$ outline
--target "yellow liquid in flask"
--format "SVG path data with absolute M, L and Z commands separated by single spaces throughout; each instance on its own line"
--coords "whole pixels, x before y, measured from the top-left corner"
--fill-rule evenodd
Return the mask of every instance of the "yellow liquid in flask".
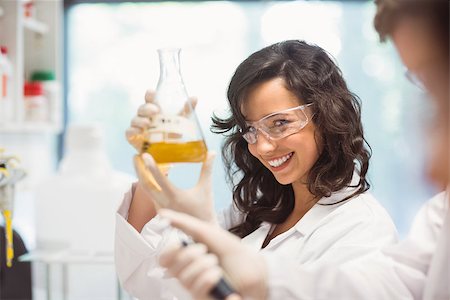
M 149 152 L 155 160 L 158 165 L 162 164 L 179 163 L 191 163 L 202 162 L 206 159 L 207 149 L 205 142 L 202 140 L 196 140 L 198 141 L 182 142 L 158 142 L 154 143 L 148 142 L 144 142 L 143 147 L 143 152 Z

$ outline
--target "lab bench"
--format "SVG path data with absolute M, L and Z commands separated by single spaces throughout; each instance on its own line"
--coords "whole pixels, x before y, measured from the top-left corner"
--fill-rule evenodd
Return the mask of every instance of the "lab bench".
M 69 300 L 69 267 L 77 265 L 97 265 L 114 266 L 114 257 L 112 252 L 94 251 L 55 250 L 34 250 L 19 257 L 19 261 L 43 264 L 45 271 L 44 285 L 45 287 L 45 300 L 51 300 L 60 299 L 65 300 Z M 122 291 L 118 278 L 115 277 L 116 290 L 115 295 L 117 300 L 131 299 Z M 61 274 L 61 282 L 59 288 L 52 283 L 52 272 L 56 271 L 57 267 Z M 62 295 L 62 298 L 58 298 L 54 293 L 59 290 Z

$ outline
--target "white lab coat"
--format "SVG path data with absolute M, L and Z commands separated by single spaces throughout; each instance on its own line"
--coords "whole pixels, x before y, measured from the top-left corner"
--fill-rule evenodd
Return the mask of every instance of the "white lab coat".
M 387 245 L 394 244 L 397 238 L 397 233 L 394 225 L 388 214 L 381 206 L 369 193 L 365 193 L 345 202 L 335 205 L 325 206 L 320 204 L 334 203 L 354 191 L 348 188 L 321 200 L 308 211 L 305 215 L 294 227 L 272 239 L 266 247 L 261 250 L 262 243 L 272 228 L 271 224 L 265 222 L 255 231 L 243 239 L 243 242 L 264 254 L 273 254 L 290 259 L 290 265 L 298 268 L 326 264 L 342 264 L 350 260 L 367 255 Z M 132 295 L 140 299 L 191 299 L 187 292 L 175 279 L 167 277 L 157 262 L 159 252 L 168 239 L 177 238 L 173 230 L 166 230 L 157 216 L 145 225 L 140 234 L 126 221 L 132 193 L 128 193 L 117 213 L 116 226 L 116 246 L 115 257 L 117 274 L 123 287 Z M 242 215 L 231 208 L 217 215 L 219 221 L 224 228 L 229 228 L 237 224 L 242 220 Z M 295 286 L 301 286 L 301 282 L 297 282 Z M 291 275 L 284 274 L 283 278 Z M 289 299 L 282 297 L 277 299 Z
M 346 300 L 352 299 L 383 300 L 421 299 L 426 300 L 450 300 L 450 294 L 450 212 L 448 208 L 448 195 L 441 193 L 434 197 L 422 207 L 415 219 L 409 235 L 405 240 L 395 245 L 386 247 L 381 251 L 376 251 L 359 257 L 341 265 L 336 264 L 303 266 L 293 266 L 290 260 L 273 253 L 265 256 L 269 267 L 269 299 L 305 299 L 323 300 L 327 299 Z

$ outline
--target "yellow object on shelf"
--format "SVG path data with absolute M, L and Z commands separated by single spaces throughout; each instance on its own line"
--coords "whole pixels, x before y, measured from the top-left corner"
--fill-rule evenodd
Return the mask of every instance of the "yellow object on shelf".
M 4 155 L 4 149 L 0 148 L 0 211 L 2 212 L 5 223 L 6 250 L 6 263 L 7 267 L 11 267 L 13 262 L 14 255 L 13 240 L 13 233 L 12 220 L 14 196 L 14 188 L 16 183 L 25 177 L 25 171 L 18 166 L 19 160 L 14 156 L 8 155 Z
M 11 267 L 14 256 L 13 239 L 12 218 L 12 212 L 9 210 L 4 210 L 3 212 L 3 216 L 5 221 L 6 229 L 5 227 L 6 243 L 6 261 L 7 267 Z

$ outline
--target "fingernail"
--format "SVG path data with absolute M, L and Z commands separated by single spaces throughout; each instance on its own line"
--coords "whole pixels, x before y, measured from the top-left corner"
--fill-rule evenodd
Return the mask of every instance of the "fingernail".
M 148 153 L 144 153 L 143 152 L 142 157 L 144 160 L 145 161 L 153 163 L 155 163 L 155 162 L 152 156 Z

